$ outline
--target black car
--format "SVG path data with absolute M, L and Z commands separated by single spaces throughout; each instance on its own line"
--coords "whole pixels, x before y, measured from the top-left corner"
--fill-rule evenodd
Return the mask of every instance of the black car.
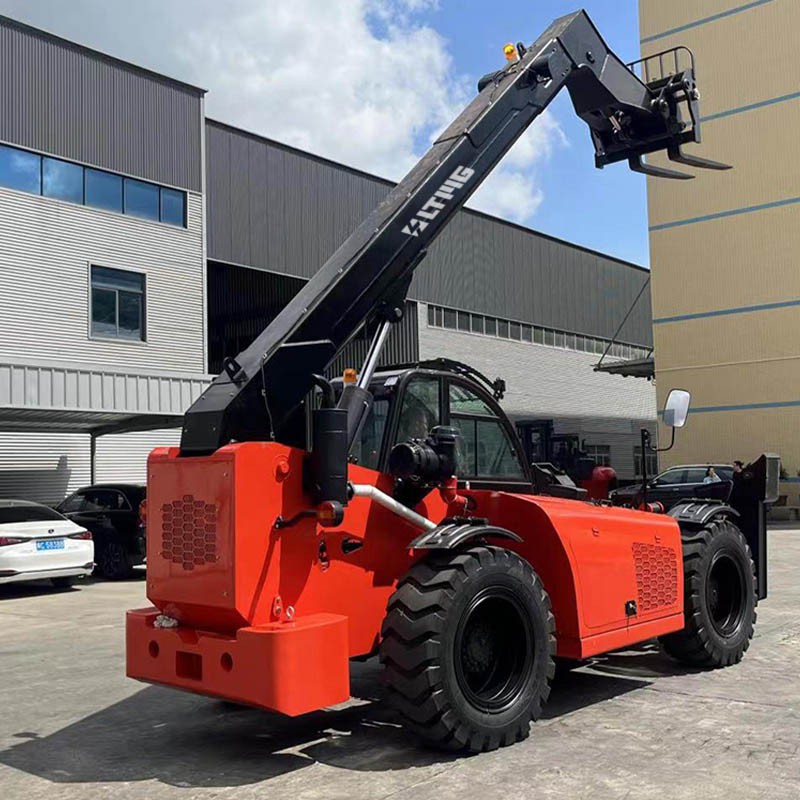
M 706 464 L 704 465 L 684 465 L 672 467 L 661 473 L 648 482 L 647 497 L 648 502 L 658 501 L 663 504 L 666 511 L 683 499 L 700 498 L 726 501 L 730 495 L 733 479 L 733 468 L 729 465 Z M 637 507 L 642 502 L 642 483 L 619 488 L 609 495 L 612 504 Z M 713 467 L 721 481 L 710 483 L 704 482 L 709 466 Z
M 145 527 L 140 515 L 140 505 L 145 498 L 146 488 L 135 484 L 109 483 L 98 484 L 83 488 L 70 495 L 57 506 L 57 510 L 69 519 L 86 528 L 92 533 L 95 547 L 96 572 L 105 578 L 116 579 L 130 576 L 134 566 L 143 563 L 145 555 Z

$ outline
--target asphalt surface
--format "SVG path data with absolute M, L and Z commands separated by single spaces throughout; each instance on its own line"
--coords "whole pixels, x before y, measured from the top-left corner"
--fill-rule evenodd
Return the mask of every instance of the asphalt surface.
M 659 798 L 748 798 L 800 798 L 800 565 L 800 530 L 771 531 L 770 596 L 760 607 L 756 638 L 740 666 L 708 673 L 686 671 L 661 654 L 654 644 L 608 656 L 563 678 L 555 687 L 544 716 L 526 742 L 482 756 L 454 758 L 423 749 L 408 740 L 381 702 L 375 662 L 353 666 L 353 701 L 340 707 L 294 719 L 228 706 L 217 701 L 136 683 L 124 677 L 123 611 L 144 604 L 144 582 L 88 583 L 73 591 L 55 591 L 43 585 L 0 586 L 0 799 L 9 800 L 212 798 L 314 798 L 446 800 L 450 798 Z

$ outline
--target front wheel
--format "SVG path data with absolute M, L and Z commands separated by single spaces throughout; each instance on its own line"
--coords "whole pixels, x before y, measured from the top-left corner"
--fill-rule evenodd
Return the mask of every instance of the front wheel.
M 748 545 L 739 528 L 728 518 L 721 517 L 711 521 L 701 529 L 683 531 L 685 628 L 681 631 L 661 637 L 659 641 L 666 652 L 677 660 L 692 666 L 711 668 L 728 666 L 739 662 L 748 648 L 754 633 L 757 600 L 755 570 Z
M 474 546 L 465 551 L 437 553 L 413 566 L 391 597 L 383 626 L 380 654 L 390 701 L 409 728 L 429 744 L 451 750 L 488 751 L 527 738 L 531 720 L 537 719 L 549 694 L 554 671 L 555 626 L 548 595 L 530 565 L 512 552 L 496 547 Z

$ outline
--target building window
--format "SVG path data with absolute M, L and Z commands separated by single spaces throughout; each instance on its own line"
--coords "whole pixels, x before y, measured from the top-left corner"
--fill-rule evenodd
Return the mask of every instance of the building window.
M 41 193 L 41 157 L 26 151 L 0 145 L 0 185 L 9 188 L 37 194 Z
M 145 341 L 145 276 L 140 273 L 96 266 L 91 266 L 91 332 L 93 336 L 134 341 Z
M 124 181 L 124 213 L 158 221 L 160 212 L 159 201 L 159 188 L 153 184 L 127 178 Z
M 122 196 L 122 177 L 106 172 L 87 168 L 85 172 L 85 203 L 90 206 L 101 209 L 122 213 L 123 209 Z
M 592 445 L 588 444 L 584 446 L 587 456 L 593 460 L 596 466 L 611 466 L 611 453 L 609 445 Z
M 0 186 L 101 209 L 145 218 L 181 227 L 186 227 L 186 193 L 181 191 L 99 170 L 0 144 Z
M 606 340 L 569 332 L 535 326 L 517 321 L 500 318 L 428 304 L 428 326 L 445 328 L 536 344 L 601 355 L 610 343 Z M 609 348 L 609 354 L 619 358 L 646 357 L 651 351 L 624 343 L 613 343 Z
M 653 477 L 658 474 L 658 454 L 649 450 L 646 454 L 646 463 L 648 476 Z M 642 451 L 641 446 L 634 446 L 634 473 L 637 477 L 642 475 Z
M 185 194 L 179 191 L 162 187 L 160 190 L 160 221 L 177 226 L 182 227 L 186 227 L 185 208 Z
M 74 203 L 82 204 L 84 200 L 83 175 L 84 170 L 78 165 L 45 156 L 42 161 L 42 192 L 44 196 L 52 197 Z

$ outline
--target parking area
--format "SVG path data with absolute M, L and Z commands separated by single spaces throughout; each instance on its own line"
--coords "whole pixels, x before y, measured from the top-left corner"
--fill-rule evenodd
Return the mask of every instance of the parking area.
M 0 794 L 7 799 L 113 798 L 147 800 L 166 798 L 413 798 L 417 800 L 482 797 L 590 798 L 800 798 L 800 584 L 796 578 L 800 554 L 800 530 L 771 530 L 770 598 L 760 606 L 756 638 L 742 665 L 712 673 L 687 672 L 662 655 L 654 644 L 611 655 L 564 677 L 555 687 L 543 720 L 536 724 L 527 742 L 482 756 L 455 758 L 422 749 L 406 738 L 382 703 L 376 662 L 353 665 L 353 700 L 342 706 L 293 720 L 130 681 L 124 677 L 124 609 L 144 605 L 144 581 L 91 582 L 67 592 L 36 585 L 0 586 Z

